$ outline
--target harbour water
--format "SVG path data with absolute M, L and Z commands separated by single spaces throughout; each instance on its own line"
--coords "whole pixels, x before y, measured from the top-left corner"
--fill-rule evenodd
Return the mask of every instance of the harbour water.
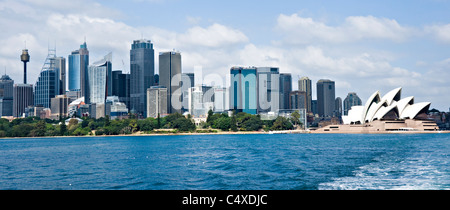
M 396 134 L 370 135 L 348 134 L 274 134 L 272 135 L 219 135 L 88 137 L 5 139 L 0 139 L 0 189 L 5 190 L 67 190 L 90 189 L 144 190 L 294 190 L 389 189 L 450 189 L 450 134 Z

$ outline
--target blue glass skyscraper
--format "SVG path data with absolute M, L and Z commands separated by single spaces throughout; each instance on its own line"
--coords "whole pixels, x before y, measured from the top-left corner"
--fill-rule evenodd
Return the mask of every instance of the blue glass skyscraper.
M 257 71 L 256 67 L 242 68 L 244 67 L 233 67 L 230 71 L 231 76 L 230 99 L 230 110 L 236 110 L 237 113 L 242 112 L 253 114 L 257 114 L 257 74 L 256 76 Z
M 49 53 L 46 59 L 39 76 L 35 86 L 34 97 L 34 105 L 41 105 L 45 108 L 50 108 L 51 104 L 51 98 L 53 98 L 60 93 L 60 89 L 59 68 L 57 68 L 55 63 L 56 59 L 55 50 L 50 50 L 49 48 Z
M 68 71 L 68 87 L 69 91 L 81 91 L 81 96 L 85 96 L 88 91 L 87 76 L 87 71 L 89 63 L 89 52 L 85 41 L 80 47 L 80 49 L 72 52 L 68 57 L 69 62 Z
M 80 86 L 80 61 L 80 55 L 78 54 L 78 50 L 73 52 L 72 53 L 68 58 L 69 58 L 69 71 L 68 82 L 69 88 L 68 86 L 69 91 L 79 91 L 81 87 Z

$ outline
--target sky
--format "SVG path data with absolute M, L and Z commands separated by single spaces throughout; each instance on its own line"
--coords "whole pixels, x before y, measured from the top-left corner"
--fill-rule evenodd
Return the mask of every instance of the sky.
M 359 0 L 314 1 L 284 0 L 277 1 L 261 0 L 237 0 L 218 1 L 196 0 L 133 0 L 129 1 L 109 0 L 90 1 L 86 0 L 61 1 L 56 0 L 0 0 L 0 69 L 5 71 L 17 83 L 23 83 L 23 66 L 19 57 L 26 43 L 31 59 L 28 65 L 28 82 L 34 84 L 44 63 L 49 48 L 56 48 L 56 55 L 66 57 L 86 40 L 92 63 L 109 53 L 113 52 L 113 69 L 129 72 L 129 53 L 132 41 L 143 38 L 153 41 L 155 51 L 155 71 L 158 72 L 158 53 L 176 49 L 182 53 L 182 72 L 194 72 L 194 68 L 201 66 L 204 74 L 217 74 L 224 77 L 232 66 L 272 66 L 280 68 L 280 73 L 292 73 L 294 90 L 298 89 L 297 80 L 306 75 L 313 81 L 313 99 L 315 99 L 316 82 L 321 79 L 330 79 L 336 82 L 336 97 L 345 98 L 349 92 L 356 92 L 364 103 L 372 93 L 379 90 L 382 95 L 397 87 L 402 87 L 402 97 L 415 96 L 415 102 L 432 102 L 430 107 L 449 112 L 450 101 L 450 0 L 369 1 Z M 210 84 L 207 78 L 202 83 Z

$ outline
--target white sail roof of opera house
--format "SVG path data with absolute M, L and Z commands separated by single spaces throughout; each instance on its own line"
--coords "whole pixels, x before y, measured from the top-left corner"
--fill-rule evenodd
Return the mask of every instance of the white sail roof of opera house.
M 379 90 L 371 95 L 367 101 L 364 106 L 353 106 L 349 111 L 347 116 L 342 116 L 343 124 L 363 124 L 371 122 L 375 120 L 387 119 L 415 119 L 419 114 L 427 112 L 431 104 L 430 102 L 414 103 L 414 97 L 412 96 L 402 99 L 401 98 L 401 92 L 402 88 L 400 87 L 389 92 L 381 98 Z

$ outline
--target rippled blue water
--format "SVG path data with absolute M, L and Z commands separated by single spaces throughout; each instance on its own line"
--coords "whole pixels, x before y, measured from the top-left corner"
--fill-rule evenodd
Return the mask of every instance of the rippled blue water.
M 181 190 L 190 189 L 233 190 L 248 189 L 252 190 L 319 189 L 450 189 L 450 134 L 394 135 L 301 134 L 275 134 L 273 135 L 212 135 L 188 136 L 110 137 L 54 138 L 24 139 L 0 139 L 0 189 L 124 189 Z

